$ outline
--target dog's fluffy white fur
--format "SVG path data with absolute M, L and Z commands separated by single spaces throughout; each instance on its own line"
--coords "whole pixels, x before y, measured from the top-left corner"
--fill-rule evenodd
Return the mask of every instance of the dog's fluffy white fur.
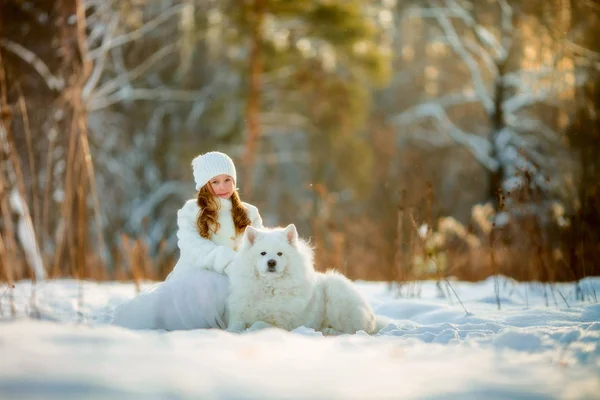
M 271 325 L 288 330 L 303 326 L 327 333 L 356 333 L 357 331 L 374 332 L 376 325 L 375 317 L 369 304 L 361 295 L 350 280 L 335 271 L 320 273 L 314 270 L 312 249 L 299 237 L 295 226 L 291 224 L 287 228 L 259 229 L 247 227 L 236 259 L 229 268 L 230 290 L 227 304 L 228 330 L 239 332 L 257 322 L 265 322 Z

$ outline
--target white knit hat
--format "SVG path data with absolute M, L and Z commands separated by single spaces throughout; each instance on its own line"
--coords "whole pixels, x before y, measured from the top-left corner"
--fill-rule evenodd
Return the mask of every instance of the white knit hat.
M 207 183 L 208 183 L 210 179 L 218 175 L 225 174 L 230 176 L 234 179 L 234 184 L 237 182 L 235 165 L 229 156 L 221 152 L 213 151 L 195 157 L 192 161 L 193 176 L 196 183 L 196 190 L 198 190 Z

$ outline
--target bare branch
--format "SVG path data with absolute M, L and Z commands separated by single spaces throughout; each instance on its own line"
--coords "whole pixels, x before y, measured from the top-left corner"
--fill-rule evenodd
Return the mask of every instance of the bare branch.
M 91 75 L 82 90 L 82 97 L 84 101 L 89 97 L 93 90 L 96 86 L 103 73 L 104 69 L 105 62 L 109 51 L 109 46 L 111 42 L 111 38 L 117 26 L 119 18 L 117 13 L 111 20 L 108 28 L 106 32 L 100 50 L 101 48 L 100 60 L 96 64 Z
M 208 85 L 201 90 L 186 120 L 185 124 L 189 131 L 194 129 L 206 109 L 207 98 L 217 92 L 221 90 L 227 90 L 226 85 L 227 84 L 226 79 L 223 79 L 225 74 L 221 71 L 218 71 L 215 77 L 212 81 L 210 85 Z
M 533 82 L 537 82 L 552 74 L 556 74 L 556 69 L 547 65 L 546 67 L 542 67 L 535 70 L 518 70 L 513 72 L 507 73 L 503 76 L 503 85 L 506 87 L 513 87 L 524 91 L 526 90 L 530 90 Z
M 151 210 L 155 209 L 158 205 L 170 196 L 176 195 L 183 196 L 188 190 L 187 186 L 181 182 L 177 181 L 168 181 L 163 183 L 157 188 L 153 190 L 151 194 L 146 197 L 142 202 L 135 207 L 133 211 L 129 214 L 129 218 L 125 225 L 128 227 L 133 228 L 136 233 L 142 231 L 143 221 L 144 217 L 151 215 Z
M 486 47 L 491 49 L 494 53 L 494 57 L 498 60 L 504 60 L 508 53 L 508 42 L 503 43 L 499 42 L 492 32 L 485 27 L 479 24 L 468 11 L 454 0 L 446 0 L 450 7 L 411 8 L 403 14 L 402 18 L 438 18 L 443 15 L 446 19 L 456 17 L 463 21 L 467 26 L 471 28 L 482 48 L 487 52 Z M 501 6 L 503 13 L 503 17 L 510 17 L 509 11 L 511 11 L 511 7 L 506 4 Z M 507 19 L 503 18 L 503 23 L 506 24 Z M 511 27 L 512 25 L 512 20 L 508 19 Z
M 415 126 L 407 130 L 403 130 L 401 134 L 397 135 L 396 142 L 400 147 L 405 143 L 410 143 L 411 146 L 418 146 L 423 147 L 423 145 L 439 148 L 445 148 L 447 147 L 456 146 L 456 142 L 447 135 L 440 135 L 438 134 L 432 135 L 431 129 L 421 128 L 423 127 Z
M 575 43 L 571 40 L 567 39 L 566 41 L 566 45 L 574 52 L 582 55 L 586 57 L 591 60 L 600 60 L 600 53 L 589 49 L 579 45 Z
M 501 39 L 502 47 L 502 52 L 499 56 L 500 61 L 504 61 L 507 59 L 513 44 L 513 25 L 512 21 L 513 13 L 512 7 L 510 6 L 506 0 L 499 0 L 499 4 L 502 12 L 502 19 L 501 23 L 502 33 Z
M 141 75 L 159 61 L 163 60 L 166 56 L 176 51 L 177 49 L 177 43 L 171 43 L 150 56 L 139 65 L 130 71 L 126 71 L 118 76 L 105 83 L 97 90 L 93 93 L 92 98 L 95 100 L 107 95 L 112 91 L 119 89 L 130 81 L 133 80 Z
M 114 38 L 108 43 L 108 47 L 106 50 L 119 46 L 121 46 L 125 44 L 138 39 L 158 26 L 183 9 L 186 4 L 179 4 L 168 9 L 155 18 L 146 23 L 137 30 L 120 35 Z M 103 47 L 89 52 L 89 58 L 94 59 L 100 56 L 105 50 Z
M 64 88 L 64 83 L 62 79 L 54 76 L 46 65 L 37 55 L 21 45 L 8 39 L 0 39 L 0 46 L 11 52 L 33 67 L 36 71 L 44 80 L 47 86 L 52 90 L 59 91 Z
M 131 89 L 123 89 L 106 98 L 90 101 L 88 104 L 87 111 L 94 112 L 125 100 L 173 101 L 188 102 L 193 102 L 203 95 L 203 91 L 198 91 L 182 90 L 163 88 L 150 89 L 144 88 L 135 88 Z
M 134 85 L 129 81 L 129 77 L 124 74 L 128 74 L 128 69 L 125 61 L 123 48 L 122 46 L 118 46 L 110 50 L 111 56 L 112 65 L 113 65 L 115 69 L 116 75 L 122 75 L 126 81 L 122 82 L 122 86 L 130 88 Z M 98 91 L 95 92 L 98 93 Z
M 479 56 L 486 66 L 491 74 L 495 76 L 498 75 L 498 70 L 496 62 L 485 48 L 480 44 L 473 40 L 469 38 L 463 38 L 465 48 L 472 52 L 474 55 Z M 435 40 L 445 44 L 450 44 L 450 40 L 445 36 L 435 37 Z
M 413 107 L 391 118 L 392 122 L 395 124 L 403 125 L 411 123 L 430 115 L 429 108 L 433 106 L 438 106 L 444 108 L 475 103 L 480 101 L 473 91 L 466 91 L 464 92 L 460 92 L 450 93 L 444 96 L 437 98 L 433 101 L 424 103 Z
M 462 60 L 470 71 L 475 90 L 486 111 L 489 113 L 493 112 L 493 102 L 487 88 L 478 65 L 469 52 L 465 48 L 452 24 L 448 18 L 444 13 L 437 13 L 436 19 L 446 35 L 451 46 L 456 54 L 460 56 Z
M 87 36 L 87 40 L 90 45 L 94 43 L 101 38 L 104 34 L 106 28 L 104 24 L 102 23 L 95 23 L 91 21 L 91 17 L 89 15 L 86 19 L 86 22 L 91 29 L 91 31 Z
M 542 135 L 547 141 L 552 142 L 558 142 L 560 138 L 560 134 L 541 121 L 539 120 L 532 119 L 522 115 L 516 116 L 513 114 L 508 114 L 506 117 L 506 124 L 514 130 L 518 132 L 534 132 Z
M 533 148 L 540 143 L 536 137 L 525 138 L 517 133 L 515 130 L 507 126 L 501 130 L 498 135 L 498 138 L 504 137 L 504 143 L 497 143 L 498 147 L 497 149 L 502 158 L 505 158 L 503 163 L 505 168 L 509 167 L 513 168 L 520 163 L 528 163 L 527 158 L 531 160 L 540 166 L 548 164 L 548 160 Z M 522 150 L 526 154 L 526 159 L 521 159 L 523 158 L 518 149 Z M 508 147 L 512 147 L 512 151 L 507 151 Z M 515 171 L 511 171 L 509 175 L 513 175 Z
M 445 132 L 458 144 L 462 145 L 471 152 L 477 161 L 487 169 L 491 171 L 496 171 L 499 167 L 499 162 L 490 156 L 490 145 L 487 139 L 470 133 L 467 133 L 457 127 L 450 119 L 443 108 L 439 107 L 435 109 L 436 124 L 440 132 Z
M 446 101 L 440 100 L 423 104 L 413 108 L 392 119 L 392 123 L 396 125 L 404 125 L 420 119 L 433 118 L 439 131 L 446 133 L 458 144 L 465 146 L 482 165 L 489 170 L 496 171 L 499 167 L 498 161 L 490 157 L 490 144 L 487 139 L 474 134 L 465 132 L 456 126 L 448 116 L 445 107 L 452 103 L 455 105 L 479 101 L 476 97 L 469 98 L 468 95 L 463 95 L 462 101 L 460 101 L 461 94 L 455 94 L 452 96 L 447 96 Z
M 490 47 L 496 54 L 497 59 L 501 57 L 504 50 L 501 45 L 492 32 L 477 22 L 470 13 L 461 6 L 455 0 L 448 0 L 451 10 L 469 27 L 470 27 L 480 43 L 484 46 Z
M 503 109 L 505 113 L 514 113 L 524 108 L 543 101 L 548 101 L 561 91 L 551 85 L 549 85 L 544 87 L 519 93 L 506 100 L 503 104 Z

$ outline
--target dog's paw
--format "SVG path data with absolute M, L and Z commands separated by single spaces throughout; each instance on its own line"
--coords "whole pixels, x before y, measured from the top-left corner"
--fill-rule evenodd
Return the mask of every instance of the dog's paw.
M 269 328 L 273 328 L 275 326 L 265 322 L 261 321 L 257 321 L 252 324 L 248 330 L 251 331 L 256 331 Z
M 330 336 L 339 335 L 339 332 L 336 330 L 330 327 L 328 327 L 321 329 L 321 331 L 325 336 Z
M 245 330 L 246 326 L 247 325 L 243 322 L 234 322 L 230 324 L 227 329 L 228 332 L 236 333 L 240 333 Z

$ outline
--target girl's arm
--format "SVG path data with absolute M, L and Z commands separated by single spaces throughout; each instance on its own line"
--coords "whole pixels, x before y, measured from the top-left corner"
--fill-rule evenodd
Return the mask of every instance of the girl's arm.
M 251 222 L 251 226 L 255 227 L 256 228 L 262 229 L 264 228 L 262 218 L 257 208 L 257 207 L 254 206 L 247 203 L 243 203 L 244 207 L 247 209 L 248 213 L 248 218 L 249 216 Z
M 225 268 L 232 262 L 236 254 L 234 250 L 226 246 L 218 245 L 211 241 L 200 236 L 197 230 L 196 220 L 199 209 L 195 199 L 187 201 L 183 207 L 178 211 L 177 216 L 178 229 L 177 233 L 178 245 L 181 253 L 180 257 L 185 259 L 192 263 L 193 267 L 213 270 L 220 273 L 224 273 Z

